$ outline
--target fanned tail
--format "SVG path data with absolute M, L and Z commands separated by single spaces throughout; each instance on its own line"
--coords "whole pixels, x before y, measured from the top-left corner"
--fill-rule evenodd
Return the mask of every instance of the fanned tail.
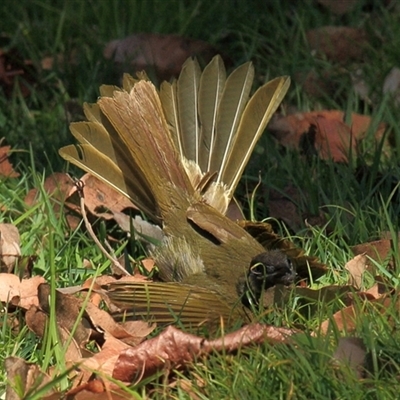
M 169 194 L 165 191 L 172 187 L 176 188 L 189 197 L 193 194 L 194 190 L 186 173 L 178 153 L 171 138 L 161 105 L 158 94 L 152 83 L 144 80 L 132 83 L 130 92 L 118 90 L 114 91 L 112 97 L 101 97 L 96 105 L 85 107 L 86 112 L 89 122 L 78 123 L 71 126 L 71 131 L 81 144 L 77 150 L 73 145 L 60 149 L 61 156 L 83 169 L 92 173 L 127 196 L 140 208 L 159 222 L 162 218 L 162 212 L 159 208 L 168 208 Z
M 197 61 L 191 59 L 187 60 L 177 81 L 162 84 L 160 96 L 167 121 L 182 159 L 189 159 L 184 164 L 192 182 L 201 181 L 205 175 L 215 176 L 215 180 L 207 185 L 201 193 L 207 202 L 223 214 L 227 211 L 237 185 L 253 150 L 271 117 L 276 110 L 289 87 L 290 81 L 288 77 L 277 78 L 265 84 L 250 98 L 250 93 L 254 76 L 254 68 L 250 61 L 234 70 L 227 79 L 225 69 L 221 56 L 215 56 L 201 74 Z M 192 162 L 196 163 L 198 168 L 193 167 Z

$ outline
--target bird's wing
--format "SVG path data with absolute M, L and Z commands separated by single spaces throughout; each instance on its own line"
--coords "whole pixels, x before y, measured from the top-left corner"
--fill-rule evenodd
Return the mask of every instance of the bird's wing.
M 121 311 L 113 315 L 118 319 L 126 318 L 143 319 L 156 322 L 161 325 L 176 323 L 181 324 L 187 328 L 198 328 L 202 326 L 219 325 L 222 319 L 226 323 L 238 322 L 238 318 L 245 316 L 240 305 L 234 308 L 223 300 L 216 292 L 196 286 L 177 283 L 143 282 L 115 282 L 107 285 L 107 296 Z

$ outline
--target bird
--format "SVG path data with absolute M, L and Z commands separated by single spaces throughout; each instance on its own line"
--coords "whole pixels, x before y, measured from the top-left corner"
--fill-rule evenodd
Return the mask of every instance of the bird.
M 152 253 L 159 271 L 161 282 L 113 282 L 106 287 L 110 299 L 124 311 L 124 315 L 146 316 L 161 324 L 179 322 L 185 326 L 197 326 L 205 322 L 222 320 L 229 324 L 249 318 L 244 297 L 254 300 L 253 292 L 259 296 L 263 286 L 274 283 L 291 283 L 295 278 L 295 272 L 287 256 L 279 251 L 268 251 L 239 224 L 227 216 L 232 205 L 235 209 L 234 192 L 252 152 L 270 119 L 280 104 L 290 85 L 290 78 L 286 76 L 276 78 L 264 84 L 250 97 L 254 76 L 254 66 L 250 61 L 238 67 L 228 77 L 221 57 L 216 55 L 202 71 L 196 59 L 190 58 L 186 61 L 178 78 L 168 82 L 163 82 L 158 90 L 143 72 L 137 74 L 137 79 L 125 74 L 123 78 L 123 88 L 105 85 L 100 88 L 100 97 L 95 104 L 84 103 L 84 111 L 87 121 L 71 123 L 70 130 L 79 143 L 59 149 L 61 157 L 96 177 L 127 197 L 154 222 L 162 226 L 164 237 L 161 244 Z

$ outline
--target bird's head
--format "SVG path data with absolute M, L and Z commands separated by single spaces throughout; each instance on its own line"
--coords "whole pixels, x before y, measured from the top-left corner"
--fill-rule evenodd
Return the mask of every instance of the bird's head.
M 291 261 L 286 254 L 278 250 L 274 250 L 262 253 L 253 258 L 250 265 L 242 293 L 242 300 L 245 306 L 250 306 L 253 304 L 257 304 L 261 296 L 263 291 L 278 284 L 285 285 L 289 285 L 293 283 L 297 275 Z

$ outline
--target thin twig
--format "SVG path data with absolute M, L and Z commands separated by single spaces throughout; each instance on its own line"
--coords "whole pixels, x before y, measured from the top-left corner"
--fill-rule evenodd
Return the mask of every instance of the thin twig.
M 84 221 L 87 230 L 89 234 L 106 258 L 111 261 L 112 264 L 125 275 L 131 275 L 120 263 L 120 262 L 107 251 L 101 243 L 96 236 L 88 219 L 86 214 L 84 196 L 83 189 L 84 183 L 80 180 L 74 179 L 80 199 L 80 205 L 82 217 Z

